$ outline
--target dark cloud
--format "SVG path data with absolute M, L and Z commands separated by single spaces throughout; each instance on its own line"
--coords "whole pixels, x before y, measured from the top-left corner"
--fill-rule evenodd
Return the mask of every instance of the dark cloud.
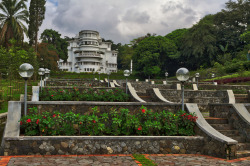
M 42 26 L 40 29 L 40 33 L 45 29 L 53 29 L 58 31 L 64 36 L 74 37 L 80 30 L 89 29 L 100 31 L 100 35 L 106 39 L 110 39 L 117 43 L 119 42 L 124 43 L 128 43 L 135 38 L 142 36 L 148 33 L 155 33 L 159 35 L 164 35 L 176 29 L 183 28 L 189 28 L 201 18 L 205 15 L 209 13 L 213 14 L 221 10 L 227 0 L 181 0 L 121 0 L 56 0 L 48 0 L 46 4 L 46 16 Z
M 122 19 L 122 21 L 133 22 L 139 23 L 140 24 L 149 23 L 150 17 L 147 12 L 143 11 L 145 12 L 139 12 L 135 9 L 130 9 L 132 10 L 128 10 L 125 15 Z

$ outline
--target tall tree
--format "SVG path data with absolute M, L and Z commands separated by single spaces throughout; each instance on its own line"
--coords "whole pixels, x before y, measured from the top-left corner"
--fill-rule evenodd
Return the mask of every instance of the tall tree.
M 46 31 L 45 29 L 41 35 L 40 39 L 42 39 L 42 42 L 47 43 L 53 45 L 53 46 L 56 50 L 56 51 L 59 56 L 59 58 L 65 61 L 67 60 L 68 56 L 68 52 L 67 48 L 68 44 L 67 39 L 68 41 L 67 37 L 66 39 L 61 38 L 61 33 L 60 35 L 57 31 L 50 29 L 46 29 Z
M 36 44 L 35 45 L 35 50 L 37 53 L 37 48 L 38 34 L 39 28 L 42 24 L 43 21 L 45 17 L 45 13 L 46 7 L 45 8 L 46 0 L 31 0 L 29 10 L 30 15 L 29 16 L 29 26 L 28 33 L 30 41 L 29 40 L 30 45 Z
M 24 37 L 24 32 L 27 36 L 27 29 L 23 23 L 24 22 L 28 22 L 28 14 L 27 7 L 25 3 L 27 0 L 3 0 L 0 4 L 0 11 L 3 13 L 0 13 L 0 43 L 7 47 L 11 46 L 10 45 L 9 39 L 14 38 L 17 42 L 23 41 Z

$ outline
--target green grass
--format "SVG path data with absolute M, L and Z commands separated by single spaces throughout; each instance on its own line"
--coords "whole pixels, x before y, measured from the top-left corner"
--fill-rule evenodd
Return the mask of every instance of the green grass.
M 5 101 L 1 103 L 0 108 L 0 113 L 3 113 L 8 111 L 8 101 L 19 101 L 20 99 L 20 94 L 24 94 L 24 80 L 11 80 L 11 81 L 8 79 L 1 79 L 0 82 L 0 90 L 2 90 L 0 93 L 0 100 L 4 100 Z M 28 90 L 27 88 L 28 95 L 32 93 L 32 86 L 38 85 L 37 84 L 38 81 L 28 80 Z M 10 85 L 14 87 L 11 87 L 12 94 L 10 94 Z M 15 89 L 17 90 L 14 90 Z
M 144 155 L 140 154 L 133 154 L 133 156 L 135 159 L 136 160 L 140 162 L 143 166 L 157 166 L 153 161 L 146 158 L 145 157 Z

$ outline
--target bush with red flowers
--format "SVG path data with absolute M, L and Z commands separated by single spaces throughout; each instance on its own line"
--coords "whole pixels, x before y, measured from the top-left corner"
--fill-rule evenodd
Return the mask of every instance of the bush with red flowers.
M 149 110 L 145 107 L 143 105 L 139 111 L 132 115 L 128 109 L 122 109 L 118 111 L 115 109 L 111 109 L 110 112 L 100 114 L 96 107 L 93 108 L 93 113 L 89 115 L 85 115 L 75 114 L 73 112 L 69 112 L 65 114 L 58 112 L 45 112 L 40 115 L 37 112 L 37 108 L 33 108 L 29 110 L 29 115 L 22 117 L 20 121 L 21 131 L 24 135 L 93 135 L 115 135 L 113 136 L 122 135 L 143 135 L 172 136 L 174 135 L 179 136 L 194 135 L 194 128 L 197 117 L 192 114 L 187 113 L 182 111 L 175 113 L 164 111 L 159 112 L 154 112 L 151 110 Z

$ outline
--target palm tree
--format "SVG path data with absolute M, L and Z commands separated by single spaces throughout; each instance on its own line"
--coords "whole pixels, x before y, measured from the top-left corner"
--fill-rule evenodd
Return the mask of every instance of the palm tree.
M 27 37 L 27 29 L 23 23 L 24 22 L 28 23 L 28 14 L 27 7 L 25 3 L 28 0 L 3 0 L 0 4 L 0 43 L 8 47 L 10 44 L 9 40 L 13 38 L 19 42 L 19 41 L 23 41 L 24 37 L 24 33 L 25 33 Z

